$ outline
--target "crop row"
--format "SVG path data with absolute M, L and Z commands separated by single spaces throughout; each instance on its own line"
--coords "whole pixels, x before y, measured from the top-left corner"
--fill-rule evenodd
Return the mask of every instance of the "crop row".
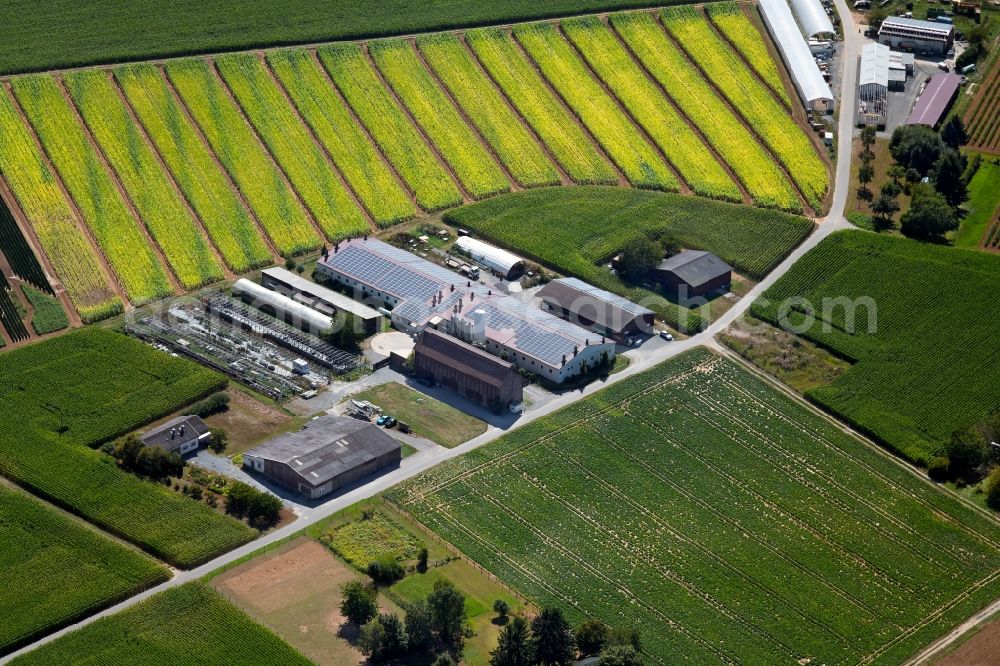
M 6 203 L 0 198 L 0 247 L 9 264 L 14 275 L 28 282 L 37 288 L 51 294 L 53 290 L 47 279 L 41 266 L 33 251 L 25 239 Z
M 162 250 L 174 273 L 183 287 L 190 290 L 221 279 L 222 272 L 203 235 L 136 125 L 115 90 L 115 84 L 106 72 L 99 70 L 84 70 L 68 74 L 65 79 L 67 89 L 94 138 L 152 236 Z
M 737 4 L 729 2 L 715 2 L 705 6 L 706 13 L 711 21 L 732 44 L 773 92 L 779 96 L 786 106 L 791 107 L 792 103 L 784 86 L 775 60 L 767 48 L 758 30 Z
M 0 656 L 42 634 L 170 577 L 165 568 L 131 549 L 117 544 L 82 526 L 20 492 L 0 488 L 0 540 L 4 545 L 4 555 L 0 570 L 0 576 L 6 581 L 18 581 L 0 588 L 0 614 L 5 618 L 0 627 Z
M 294 108 L 290 105 L 260 59 L 254 54 L 245 53 L 222 56 L 216 60 L 216 66 L 249 120 L 276 160 L 326 236 L 334 240 L 361 234 L 369 229 L 367 221 L 303 124 L 299 120 Z
M 656 150 L 640 133 L 614 101 L 591 76 L 570 45 L 553 24 L 543 23 L 515 27 L 514 35 L 548 80 L 589 130 L 633 186 L 649 189 L 676 191 L 679 186 L 673 174 Z
M 415 217 L 416 210 L 410 198 L 363 131 L 354 120 L 349 109 L 328 81 L 318 61 L 306 50 L 280 50 L 267 55 L 268 62 L 300 113 L 329 154 L 375 222 L 384 228 Z
M 0 328 L 5 329 L 12 342 L 19 342 L 30 337 L 13 299 L 17 297 L 11 295 L 10 286 L 4 277 L 0 282 Z
M 171 63 L 166 67 L 167 75 L 197 123 L 215 154 L 249 204 L 264 229 L 279 252 L 287 257 L 320 247 L 320 240 L 309 221 L 307 213 L 283 179 L 243 117 L 239 109 L 229 97 L 209 65 L 201 60 L 190 59 Z
M 562 24 L 563 30 L 591 66 L 660 148 L 695 193 L 706 196 L 738 202 L 742 200 L 739 190 L 708 148 L 669 102 L 665 100 L 655 83 L 648 79 L 608 27 L 596 17 L 566 20 Z
M 491 77 L 510 101 L 547 146 L 570 179 L 579 184 L 614 184 L 618 182 L 615 172 L 550 90 L 537 71 L 526 58 L 508 34 L 501 30 L 492 28 L 469 31 L 466 35 L 466 41 Z
M 0 154 L 0 171 L 11 188 L 51 264 L 84 321 L 94 321 L 121 311 L 122 305 L 106 281 L 100 264 L 83 232 L 78 228 L 74 215 L 6 92 L 0 95 L 0 142 L 4 147 Z
M 46 74 L 15 79 L 12 83 L 13 91 L 97 242 L 116 274 L 130 301 L 139 305 L 167 295 L 172 291 L 165 271 L 141 230 L 84 132 L 55 78 Z
M 152 65 L 139 64 L 116 68 L 114 75 L 130 105 L 175 179 L 184 195 L 202 221 L 208 234 L 228 266 L 237 274 L 270 263 L 271 257 L 253 221 L 236 196 L 208 150 L 200 140 L 195 129 L 168 88 L 159 70 Z
M 84 628 L 61 637 L 12 661 L 17 666 L 25 666 L 86 661 L 114 666 L 138 666 L 195 662 L 217 664 L 281 664 L 289 666 L 307 666 L 312 663 L 269 630 L 252 619 L 202 582 L 192 582 L 160 593 L 118 614 L 97 620 Z
M 792 179 L 799 187 L 812 208 L 819 211 L 828 188 L 829 175 L 826 167 L 809 138 L 788 112 L 759 81 L 739 57 L 713 30 L 704 15 L 689 6 L 663 10 L 662 17 L 664 24 L 685 51 L 759 135 L 786 168 Z
M 970 145 L 992 148 L 1000 148 L 1000 125 L 998 121 L 1000 105 L 1000 65 L 994 64 L 991 71 L 984 75 L 986 79 L 980 84 L 979 89 L 964 115 L 964 119 L 968 130 Z
M 417 38 L 417 46 L 432 69 L 519 185 L 529 187 L 560 184 L 559 175 L 529 131 L 512 110 L 459 38 L 453 35 L 438 34 Z
M 645 13 L 624 13 L 611 15 L 611 24 L 642 63 L 677 105 L 702 132 L 710 144 L 715 148 L 747 190 L 753 201 L 758 205 L 799 212 L 801 207 L 798 197 L 785 176 L 747 128 L 717 96 L 712 88 L 664 33 L 662 28 L 653 16 Z
M 829 664 L 854 663 L 868 655 L 916 649 L 927 624 L 943 632 L 956 617 L 937 617 L 938 608 L 960 602 L 969 587 L 994 579 L 1000 568 L 999 529 L 992 521 L 921 481 L 783 395 L 737 365 L 699 350 L 625 381 L 578 404 L 391 490 L 389 495 L 472 558 L 542 603 L 559 603 L 576 619 L 591 617 L 643 626 L 643 648 L 656 662 L 686 658 L 704 662 L 777 663 L 806 656 Z
M 490 155 L 482 146 L 472 131 L 420 60 L 413 46 L 405 40 L 372 41 L 369 50 L 372 58 L 385 80 L 406 107 L 454 172 L 466 190 L 475 200 L 510 190 L 506 177 Z
M 809 392 L 810 397 L 911 460 L 925 462 L 942 448 L 952 431 L 977 423 L 1000 402 L 1000 351 L 991 341 L 991 332 L 1000 322 L 990 296 L 1000 285 L 1000 257 L 962 250 L 921 245 L 907 240 L 870 237 L 861 233 L 841 233 L 826 239 L 763 295 L 767 300 L 753 304 L 755 315 L 777 323 L 781 304 L 794 297 L 809 304 L 792 313 L 791 320 L 802 325 L 802 335 L 856 362 L 835 382 Z
M 340 44 L 322 48 L 317 52 L 331 78 L 416 197 L 418 203 L 424 210 L 434 211 L 456 205 L 462 201 L 461 195 L 451 177 L 437 161 L 432 152 L 383 84 L 360 46 L 353 44 Z

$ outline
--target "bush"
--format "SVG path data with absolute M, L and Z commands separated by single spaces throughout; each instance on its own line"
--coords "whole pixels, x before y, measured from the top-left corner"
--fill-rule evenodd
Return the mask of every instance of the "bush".
M 939 456 L 932 459 L 928 466 L 928 474 L 929 478 L 937 482 L 941 482 L 947 480 L 950 476 L 950 468 L 949 459 L 945 456 Z
M 422 573 L 427 571 L 428 567 L 428 550 L 426 547 L 422 547 L 418 553 L 417 562 L 417 571 Z
M 235 482 L 227 490 L 228 499 L 226 512 L 237 517 L 246 518 L 249 524 L 260 529 L 267 528 L 278 522 L 282 505 L 280 499 L 269 493 L 260 491 L 243 482 Z
M 1000 511 L 1000 467 L 994 467 L 984 483 L 984 490 L 986 494 L 986 503 L 992 509 Z
M 498 599 L 494 601 L 492 608 L 495 613 L 501 618 L 506 618 L 510 610 L 509 605 L 507 602 L 501 599 Z
M 229 395 L 224 392 L 217 392 L 205 399 L 193 404 L 188 410 L 188 414 L 195 415 L 204 418 L 228 410 L 230 399 Z
M 607 643 L 609 636 L 609 627 L 603 622 L 599 620 L 593 619 L 584 622 L 578 626 L 574 633 L 574 637 L 577 649 L 581 657 L 587 657 L 601 653 Z
M 985 438 L 982 434 L 974 430 L 969 430 L 954 433 L 948 447 L 949 469 L 953 476 L 968 481 L 975 481 L 978 477 L 980 468 L 986 461 L 989 455 L 989 445 Z
M 401 564 L 394 559 L 388 558 L 383 559 L 372 562 L 368 565 L 366 572 L 377 585 L 390 585 L 404 577 L 405 572 Z

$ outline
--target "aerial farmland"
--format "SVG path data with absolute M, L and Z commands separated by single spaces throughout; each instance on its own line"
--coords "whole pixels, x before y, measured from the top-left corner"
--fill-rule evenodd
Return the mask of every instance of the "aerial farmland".
M 517 666 L 696 664 L 966 664 L 1000 662 L 1000 307 L 1000 163 L 997 150 L 1000 11 L 989 2 L 847 4 L 842 0 L 495 2 L 269 2 L 59 2 L 0 8 L 0 514 L 0 664 L 407 664 Z

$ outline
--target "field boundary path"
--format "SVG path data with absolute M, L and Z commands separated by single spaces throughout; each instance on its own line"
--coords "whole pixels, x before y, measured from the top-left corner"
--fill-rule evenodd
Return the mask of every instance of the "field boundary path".
M 850 181 L 853 109 L 855 105 L 857 66 L 860 49 L 860 39 L 845 0 L 835 0 L 843 21 L 845 38 L 842 51 L 844 74 L 839 103 L 838 154 L 830 210 L 827 216 L 817 220 L 817 228 L 810 236 L 726 313 L 697 335 L 636 355 L 628 368 L 604 381 L 594 382 L 580 390 L 563 394 L 518 421 L 515 427 L 520 427 L 589 396 L 612 384 L 634 375 L 699 346 L 719 347 L 712 339 L 746 313 L 752 303 L 790 269 L 798 260 L 832 233 L 853 227 L 843 217 Z M 200 578 L 290 537 L 351 505 L 380 493 L 443 462 L 462 455 L 497 439 L 510 431 L 491 425 L 485 433 L 452 449 L 440 447 L 426 448 L 402 460 L 399 467 L 320 506 L 303 510 L 298 520 L 192 570 L 177 572 L 172 579 L 40 639 L 0 659 L 1 664 L 105 617 L 113 615 L 137 604 L 160 592 Z M 910 660 L 907 664 L 919 664 L 954 642 L 984 619 L 1000 609 L 999 599 Z M 840 427 L 850 432 L 844 425 L 837 422 Z

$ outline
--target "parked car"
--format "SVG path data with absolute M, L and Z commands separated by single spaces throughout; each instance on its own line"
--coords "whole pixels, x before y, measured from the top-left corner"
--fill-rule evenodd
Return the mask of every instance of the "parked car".
M 379 426 L 384 426 L 387 422 L 390 417 L 388 416 L 390 415 L 382 415 L 377 418 L 376 423 Z
M 672 334 L 665 330 L 660 330 L 659 335 L 663 340 L 668 341 L 673 341 L 673 338 L 674 339 Z

